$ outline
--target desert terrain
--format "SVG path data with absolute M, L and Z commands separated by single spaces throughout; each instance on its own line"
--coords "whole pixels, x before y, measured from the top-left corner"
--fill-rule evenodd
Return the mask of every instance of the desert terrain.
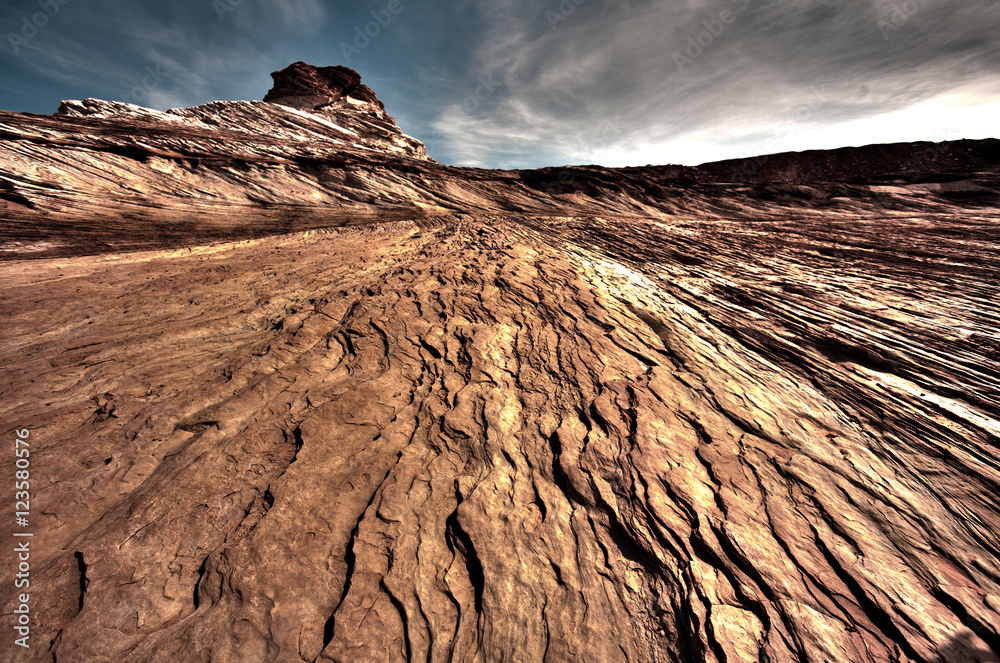
M 452 167 L 431 160 L 350 69 L 296 64 L 279 72 L 265 101 L 220 102 L 164 112 L 98 100 L 66 101 L 54 116 L 0 112 L 0 383 L 4 446 L 13 449 L 16 430 L 30 430 L 31 517 L 31 552 L 31 648 L 12 646 L 17 558 L 0 555 L 1 658 L 13 661 L 322 661 L 921 662 L 1000 662 L 1000 140 L 883 145 L 704 164 L 616 169 L 592 166 L 506 171 Z M 0 467 L 12 486 L 18 466 L 5 450 Z M 0 520 L 15 523 L 14 502 L 6 500 Z

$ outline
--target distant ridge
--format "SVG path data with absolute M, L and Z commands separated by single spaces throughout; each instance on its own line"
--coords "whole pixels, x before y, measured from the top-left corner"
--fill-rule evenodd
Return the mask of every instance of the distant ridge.
M 825 150 L 814 150 L 781 153 L 706 163 L 696 168 L 716 180 L 759 183 L 782 182 L 907 183 L 945 182 L 964 179 L 974 174 L 991 174 L 994 180 L 1000 166 L 1000 139 L 950 141 L 937 143 L 923 142 L 881 144 Z

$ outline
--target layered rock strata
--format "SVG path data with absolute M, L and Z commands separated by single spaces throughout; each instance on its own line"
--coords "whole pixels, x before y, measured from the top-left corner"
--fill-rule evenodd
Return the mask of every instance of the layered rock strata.
M 0 263 L 4 316 L 0 347 L 0 415 L 6 440 L 28 428 L 31 447 L 31 649 L 11 646 L 16 558 L 0 554 L 0 623 L 8 625 L 3 660 L 100 662 L 507 661 L 997 663 L 1000 650 L 1000 336 L 999 213 L 988 194 L 956 195 L 948 182 L 992 190 L 996 162 L 911 179 L 855 181 L 825 158 L 776 156 L 785 177 L 730 176 L 734 165 L 613 170 L 595 167 L 513 172 L 458 169 L 372 147 L 347 146 L 318 113 L 345 95 L 307 111 L 280 102 L 313 94 L 276 75 L 277 102 L 227 102 L 213 110 L 155 112 L 85 101 L 55 117 L 2 115 L 6 260 Z M 315 70 L 328 88 L 373 105 L 347 72 Z M 249 115 L 289 132 L 284 141 L 234 128 Z M 902 173 L 912 152 L 887 148 L 877 169 Z M 14 456 L 0 454 L 0 475 L 14 478 Z M 0 520 L 14 522 L 13 503 L 6 502 Z

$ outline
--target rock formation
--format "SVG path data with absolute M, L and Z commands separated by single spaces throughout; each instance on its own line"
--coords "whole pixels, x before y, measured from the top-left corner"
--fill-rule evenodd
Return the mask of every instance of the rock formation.
M 976 153 L 976 163 L 922 161 L 918 178 L 908 170 L 925 146 L 864 148 L 879 161 L 862 179 L 827 153 L 681 168 L 495 171 L 447 167 L 350 127 L 335 114 L 385 112 L 349 69 L 294 66 L 275 74 L 275 87 L 264 102 L 225 102 L 161 113 L 108 102 L 67 102 L 58 116 L 0 115 L 4 317 L 0 356 L 4 441 L 26 427 L 31 441 L 31 649 L 12 647 L 15 558 L 0 554 L 4 661 L 302 661 L 997 662 L 1000 642 L 1000 299 L 996 142 L 962 142 L 940 146 L 939 154 Z M 16 463 L 8 451 L 0 463 L 12 486 Z M 0 518 L 14 522 L 10 500 Z
M 360 74 L 344 66 L 314 67 L 303 62 L 296 62 L 288 67 L 272 73 L 274 85 L 264 98 L 265 102 L 277 103 L 307 110 L 314 110 L 335 105 L 348 106 L 368 105 L 384 112 L 384 106 L 369 87 L 362 84 Z
M 346 67 L 314 67 L 302 62 L 298 62 L 286 68 L 273 73 L 274 85 L 264 98 L 265 101 L 332 117 L 337 122 L 363 136 L 367 143 L 390 152 L 401 152 L 409 156 L 422 157 L 427 155 L 423 145 L 400 131 L 391 117 L 386 114 L 384 106 L 371 89 L 362 83 L 359 73 Z

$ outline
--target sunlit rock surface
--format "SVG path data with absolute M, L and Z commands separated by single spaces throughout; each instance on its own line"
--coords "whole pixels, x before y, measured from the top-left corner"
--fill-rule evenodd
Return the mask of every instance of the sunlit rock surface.
M 3 325 L 0 359 L 4 439 L 30 428 L 32 483 L 31 650 L 12 647 L 15 558 L 0 554 L 4 661 L 305 661 L 996 662 L 1000 646 L 1000 299 L 996 142 L 860 148 L 874 172 L 853 173 L 858 153 L 849 150 L 682 168 L 491 171 L 452 168 L 378 142 L 351 141 L 341 97 L 285 83 L 276 72 L 277 102 L 224 102 L 164 113 L 100 101 L 67 102 L 57 116 L 1 115 Z M 359 84 L 340 70 L 323 74 L 331 89 Z M 5 453 L 0 465 L 13 482 L 14 455 Z

